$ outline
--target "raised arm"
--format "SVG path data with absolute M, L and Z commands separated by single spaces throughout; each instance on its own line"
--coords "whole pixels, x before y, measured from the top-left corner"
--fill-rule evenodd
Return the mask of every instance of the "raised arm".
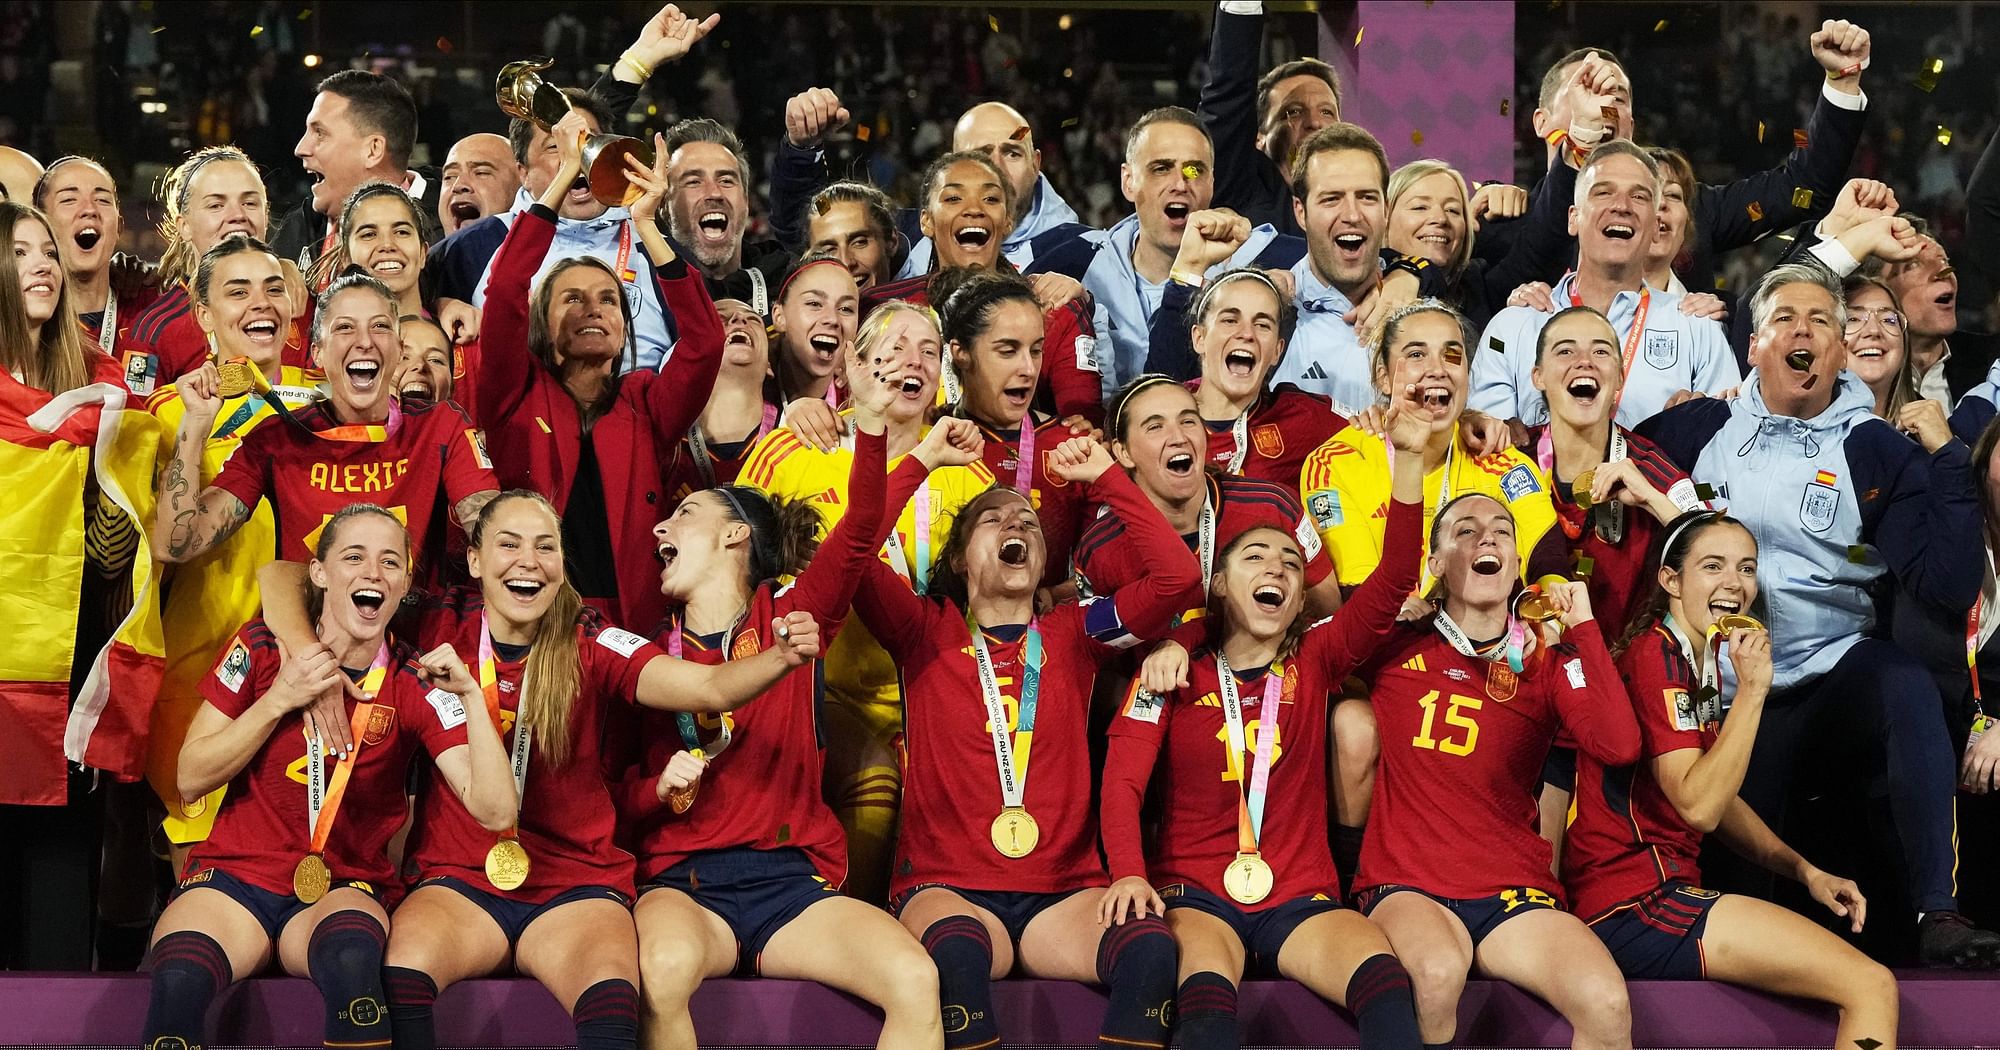
M 655 134 L 655 163 L 650 169 L 628 156 L 627 175 L 642 194 L 630 207 L 632 223 L 653 266 L 662 301 L 677 326 L 677 342 L 660 375 L 645 385 L 645 397 L 655 439 L 664 449 L 673 447 L 698 419 L 711 394 L 720 367 L 723 342 L 723 328 L 701 274 L 678 256 L 657 226 L 656 216 L 666 193 L 668 156 L 663 135 Z
M 1394 628 L 1405 599 L 1419 587 L 1423 560 L 1424 526 L 1422 448 L 1428 436 L 1428 420 L 1418 407 L 1413 391 L 1404 391 L 1385 414 L 1384 427 L 1394 461 L 1392 491 L 1381 560 L 1331 619 L 1308 630 L 1302 649 L 1302 659 L 1317 660 L 1325 681 L 1340 681 L 1369 658 Z
M 804 212 L 812 196 L 831 181 L 824 150 L 824 136 L 848 125 L 851 115 L 834 91 L 825 87 L 811 87 L 789 98 L 784 109 L 785 133 L 778 145 L 769 174 L 769 222 L 773 236 L 788 250 L 802 253 L 807 246 L 809 222 Z
M 205 699 L 189 728 L 178 759 L 177 784 L 182 800 L 197 800 L 230 781 L 256 756 L 285 716 L 309 706 L 327 689 L 338 691 L 339 663 L 325 651 L 294 658 L 281 642 L 276 645 L 282 664 L 268 685 L 235 716 L 218 707 L 214 696 Z M 204 682 L 204 690 L 223 684 L 213 676 Z M 240 634 L 235 646 L 245 644 Z
M 1734 631 L 1729 640 L 1729 654 L 1737 672 L 1738 686 L 1734 701 L 1713 746 L 1701 751 L 1698 729 L 1686 736 L 1693 745 L 1655 755 L 1651 760 L 1653 776 L 1682 819 L 1703 835 L 1715 831 L 1738 796 L 1748 767 L 1771 678 L 1770 638 L 1764 631 Z M 1662 684 L 1647 676 L 1636 678 L 1630 700 L 1635 704 L 1657 704 L 1672 689 L 1688 690 L 1693 682 L 1675 681 Z
M 158 489 L 153 536 L 154 556 L 164 563 L 181 563 L 199 556 L 233 534 L 250 516 L 251 506 L 229 489 L 201 484 L 201 459 L 221 405 L 215 364 L 206 362 L 201 368 L 182 377 L 177 384 L 186 409 L 174 440 L 173 454 L 161 476 Z M 224 471 L 251 485 L 253 473 L 260 478 L 262 466 L 246 457 L 232 472 L 226 464 Z
M 819 655 L 819 625 L 812 616 L 797 611 L 773 621 L 770 632 L 776 643 L 752 657 L 706 666 L 662 654 L 654 656 L 640 671 L 634 698 L 641 705 L 655 709 L 713 714 L 731 711 L 753 700 L 784 676 Z
M 1887 426 L 1870 420 L 1850 434 L 1846 442 L 1857 491 L 1881 490 L 1880 510 L 1871 515 L 1864 506 L 1862 541 L 1878 549 L 1901 587 L 1913 596 L 1950 615 L 1961 617 L 1977 598 L 1983 573 L 1982 515 L 1968 448 L 1955 439 L 1928 453 Z
M 805 610 L 827 626 L 846 617 L 861 579 L 861 569 L 883 543 L 895 520 L 884 513 L 888 481 L 885 428 L 881 408 L 901 384 L 865 384 L 858 395 L 854 416 L 856 439 L 848 480 L 848 510 L 821 543 L 791 589 L 778 599 L 779 611 Z
M 1197 110 L 1213 141 L 1215 164 L 1214 205 L 1242 211 L 1255 222 L 1270 222 L 1281 231 L 1296 231 L 1288 194 L 1276 189 L 1284 182 L 1274 163 L 1257 148 L 1260 115 L 1256 110 L 1256 90 L 1265 23 L 1261 2 L 1249 6 L 1239 2 L 1220 7 L 1214 17 L 1206 79 L 1200 93 Z M 1255 13 L 1235 13 L 1229 8 L 1246 9 L 1254 7 Z
M 1540 672 L 1549 678 L 1563 725 L 1569 729 L 1578 747 L 1612 768 L 1631 764 L 1640 757 L 1640 736 L 1635 714 L 1616 667 L 1607 650 L 1598 623 L 1592 617 L 1585 583 L 1565 583 L 1556 588 L 1558 604 L 1564 608 L 1565 638 L 1545 654 L 1550 664 Z
M 1098 651 L 1105 658 L 1137 642 L 1158 639 L 1174 626 L 1175 617 L 1187 608 L 1187 594 L 1201 590 L 1201 567 L 1196 557 L 1145 494 L 1114 462 L 1103 445 L 1089 436 L 1065 440 L 1050 455 L 1050 469 L 1069 480 L 1090 485 L 1091 494 L 1125 525 L 1125 539 L 1143 552 L 1148 570 L 1123 585 L 1106 601 L 1101 599 L 1088 609 L 1083 621 L 1094 639 L 1108 647 Z
M 553 242 L 557 227 L 557 207 L 581 169 L 572 135 L 562 153 L 561 167 L 542 197 L 526 211 L 518 214 L 492 263 L 481 318 L 480 367 L 474 378 L 480 425 L 491 428 L 532 423 L 520 414 L 537 366 L 528 349 L 532 283 Z

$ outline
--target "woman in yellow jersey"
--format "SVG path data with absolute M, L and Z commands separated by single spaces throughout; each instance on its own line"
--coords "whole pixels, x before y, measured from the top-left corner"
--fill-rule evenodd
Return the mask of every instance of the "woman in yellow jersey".
M 1375 384 L 1380 391 L 1417 386 L 1422 404 L 1431 417 L 1431 437 L 1424 454 L 1425 532 L 1440 505 L 1457 495 L 1475 491 L 1491 495 L 1507 506 L 1515 521 L 1523 571 L 1528 571 L 1533 552 L 1556 523 L 1547 477 L 1529 456 L 1511 447 L 1478 456 L 1469 450 L 1462 424 L 1475 339 L 1464 316 L 1439 300 L 1426 298 L 1399 309 L 1386 324 L 1375 364 Z M 1301 494 L 1322 536 L 1343 587 L 1351 588 L 1366 579 L 1381 559 L 1391 483 L 1388 453 L 1382 437 L 1351 425 L 1322 444 L 1305 460 L 1300 479 Z
M 270 560 L 276 541 L 269 506 L 261 502 L 241 529 L 207 553 L 173 568 L 163 615 L 166 649 L 165 673 L 151 719 L 147 778 L 168 809 L 164 824 L 178 870 L 187 847 L 206 839 L 225 788 L 220 786 L 196 802 L 183 804 L 177 785 L 177 757 L 189 724 L 203 701 L 198 685 L 241 624 L 256 615 L 260 603 L 256 569 Z M 246 434 L 276 416 L 270 397 L 300 407 L 314 396 L 301 370 L 280 363 L 293 320 L 293 306 L 279 258 L 259 240 L 235 233 L 202 254 L 190 279 L 194 315 L 218 362 L 246 361 L 272 392 L 268 398 L 253 387 L 229 390 L 203 451 L 200 482 L 209 485 Z M 185 407 L 175 386 L 167 385 L 150 399 L 147 407 L 163 423 L 161 461 L 168 464 Z M 232 369 L 232 381 L 251 381 L 246 371 Z
M 847 832 L 849 849 L 848 893 L 864 900 L 885 901 L 900 784 L 899 739 L 903 722 L 897 669 L 875 639 L 859 623 L 849 623 L 825 658 L 828 795 Z M 937 396 L 942 348 L 938 317 L 926 306 L 893 300 L 871 311 L 861 324 L 847 366 L 848 387 L 877 382 L 876 370 L 895 364 L 908 377 L 886 414 L 887 464 L 891 470 L 928 433 L 927 415 Z M 994 474 L 981 463 L 932 471 L 925 484 L 903 508 L 880 555 L 920 594 L 925 592 L 932 564 L 957 512 L 994 482 Z M 737 481 L 777 497 L 815 502 L 828 530 L 845 511 L 847 480 L 853 454 L 848 442 L 823 452 L 807 444 L 786 427 L 768 434 L 751 453 Z

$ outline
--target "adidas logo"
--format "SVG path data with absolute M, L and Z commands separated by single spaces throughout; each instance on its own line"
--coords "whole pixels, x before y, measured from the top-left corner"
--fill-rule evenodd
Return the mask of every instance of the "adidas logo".
M 1423 673 L 1427 671 L 1422 654 L 1418 654 L 1407 661 L 1402 665 L 1403 669 Z
M 1315 361 L 1306 369 L 1301 378 L 1323 380 L 1330 378 L 1322 362 Z
M 841 495 L 836 488 L 830 486 L 821 493 L 813 501 L 825 504 L 838 505 L 842 503 Z

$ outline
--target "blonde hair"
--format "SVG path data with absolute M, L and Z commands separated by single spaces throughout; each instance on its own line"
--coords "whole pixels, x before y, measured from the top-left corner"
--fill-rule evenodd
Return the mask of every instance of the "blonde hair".
M 158 195 L 166 210 L 158 228 L 167 244 L 159 263 L 159 271 L 163 280 L 187 281 L 193 276 L 200 253 L 181 234 L 180 221 L 190 200 L 193 183 L 200 173 L 211 164 L 220 161 L 238 162 L 246 166 L 263 187 L 261 173 L 247 155 L 233 146 L 212 146 L 196 151 L 161 179 Z M 264 206 L 268 225 L 269 203 L 266 195 Z
M 535 734 L 534 746 L 552 766 L 565 766 L 575 751 L 576 728 L 572 717 L 581 678 L 580 629 L 587 609 L 582 598 L 566 578 L 557 585 L 555 600 L 540 620 L 524 666 L 518 710 L 518 723 Z M 513 489 L 500 493 L 482 508 L 469 540 L 475 550 L 482 546 L 485 533 L 499 506 L 522 499 L 539 505 L 560 526 L 560 516 L 548 499 L 533 490 Z
M 1472 257 L 1474 244 L 1470 220 L 1470 190 L 1462 174 L 1445 162 L 1434 158 L 1426 158 L 1409 162 L 1396 169 L 1388 179 L 1386 195 L 1388 213 L 1393 216 L 1401 198 L 1419 182 L 1435 174 L 1447 174 L 1458 187 L 1467 227 L 1453 256 L 1446 264 L 1448 277 L 1454 282 L 1463 274 Z
M 22 281 L 12 271 L 0 284 L 0 366 L 18 375 L 24 384 L 57 396 L 85 385 L 89 378 L 81 329 L 71 300 L 71 284 L 65 267 L 58 264 L 59 288 L 54 311 L 31 340 L 33 325 L 28 316 Z M 0 201 L 0 226 L 10 243 L 17 225 L 25 220 L 39 223 L 54 243 L 53 229 L 43 212 L 19 201 Z

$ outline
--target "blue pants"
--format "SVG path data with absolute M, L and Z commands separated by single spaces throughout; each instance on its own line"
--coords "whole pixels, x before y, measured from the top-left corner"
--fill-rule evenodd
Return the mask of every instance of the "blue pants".
M 1866 637 L 1849 649 L 1830 672 L 1811 682 L 1773 693 L 1768 699 L 1740 796 L 1782 839 L 1787 808 L 1803 773 L 1820 776 L 1852 765 L 1851 755 L 1879 750 L 1885 761 L 1891 812 L 1909 873 L 1912 901 L 1919 911 L 1956 909 L 1955 791 L 1957 766 L 1935 681 L 1922 665 L 1890 641 Z M 1771 876 L 1732 856 L 1711 848 L 1703 859 L 1705 885 L 1768 898 L 1771 894 Z

